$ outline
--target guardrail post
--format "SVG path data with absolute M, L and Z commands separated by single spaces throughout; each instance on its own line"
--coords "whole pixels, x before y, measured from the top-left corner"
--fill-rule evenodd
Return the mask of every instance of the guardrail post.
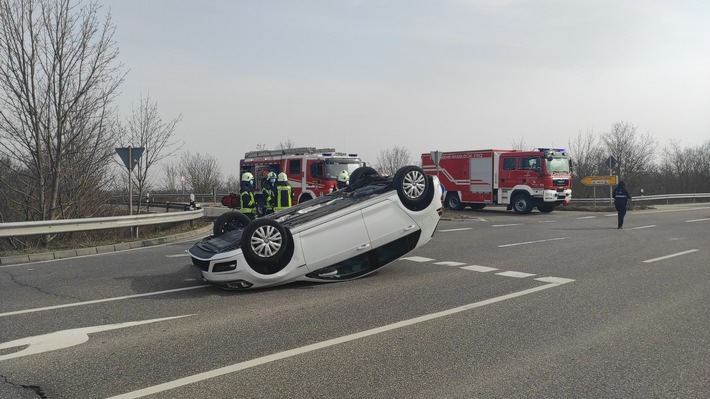
M 170 206 L 170 202 L 168 201 L 166 201 L 166 213 L 169 212 Z

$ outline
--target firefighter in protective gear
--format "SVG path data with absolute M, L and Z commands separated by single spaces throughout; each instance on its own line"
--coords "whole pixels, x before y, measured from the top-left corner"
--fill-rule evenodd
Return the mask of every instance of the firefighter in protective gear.
M 345 188 L 349 185 L 349 175 L 347 171 L 343 169 L 338 176 L 336 185 L 333 189 L 333 191 L 336 191 L 341 190 Z
M 279 211 L 288 208 L 292 206 L 292 202 L 293 196 L 292 188 L 288 181 L 287 175 L 283 172 L 278 174 L 276 189 L 276 200 L 274 208 L 274 211 Z
M 263 214 L 273 213 L 276 200 L 276 185 L 277 175 L 273 172 L 269 172 L 265 180 L 262 188 Z
M 240 189 L 240 211 L 253 220 L 256 218 L 256 201 L 253 192 L 254 178 L 253 174 L 249 172 L 246 172 L 242 174 Z

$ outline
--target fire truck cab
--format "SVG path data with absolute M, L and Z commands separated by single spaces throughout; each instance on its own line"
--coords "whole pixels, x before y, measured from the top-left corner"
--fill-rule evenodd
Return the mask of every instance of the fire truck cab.
M 519 214 L 530 213 L 535 207 L 542 212 L 552 212 L 557 206 L 569 204 L 572 198 L 571 181 L 571 161 L 565 149 L 539 148 L 531 151 L 507 150 L 482 150 L 447 152 L 438 153 L 439 161 L 438 166 L 432 157 L 435 152 L 422 154 L 422 165 L 427 174 L 436 175 L 445 189 L 444 201 L 446 206 L 455 210 L 460 210 L 469 205 L 473 209 L 481 209 L 488 205 L 503 205 Z
M 247 152 L 244 159 L 240 160 L 240 175 L 246 172 L 251 172 L 255 177 L 255 196 L 259 196 L 267 175 L 270 171 L 278 174 L 282 172 L 286 173 L 289 182 L 293 189 L 294 199 L 294 204 L 303 202 L 330 193 L 335 185 L 338 175 L 345 169 L 349 174 L 359 167 L 364 165 L 357 154 L 337 152 L 332 148 L 301 147 L 288 149 L 272 150 L 260 150 Z

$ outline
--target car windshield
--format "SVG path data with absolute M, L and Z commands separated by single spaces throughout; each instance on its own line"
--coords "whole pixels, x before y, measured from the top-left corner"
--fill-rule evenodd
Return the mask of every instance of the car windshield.
M 551 161 L 548 157 L 545 161 L 546 168 L 549 173 L 570 173 L 569 157 L 564 157 L 554 156 Z
M 353 171 L 362 165 L 362 164 L 359 158 L 345 158 L 341 159 L 337 158 L 327 159 L 325 162 L 326 174 L 326 178 L 333 179 L 337 179 L 338 175 L 344 170 L 348 172 L 348 174 L 352 174 Z

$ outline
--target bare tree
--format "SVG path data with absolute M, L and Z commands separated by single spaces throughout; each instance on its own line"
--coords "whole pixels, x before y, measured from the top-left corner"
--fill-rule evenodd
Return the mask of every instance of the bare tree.
M 603 168 L 605 160 L 605 152 L 596 134 L 590 130 L 585 133 L 579 132 L 575 140 L 568 142 L 568 148 L 573 160 L 573 185 L 575 192 L 575 196 L 584 197 L 590 197 L 594 188 L 582 185 L 581 181 L 584 177 L 596 175 L 603 175 L 608 174 L 608 170 L 604 172 Z
M 180 167 L 173 163 L 171 163 L 163 166 L 163 181 L 162 188 L 165 192 L 172 193 L 178 193 L 178 188 L 177 184 L 180 174 Z
M 294 141 L 290 139 L 286 140 L 288 141 L 283 142 L 279 142 L 275 149 L 279 150 L 284 149 L 291 149 L 296 147 L 294 146 L 296 146 Z
M 141 95 L 138 107 L 133 107 L 131 118 L 127 119 L 127 123 L 122 131 L 121 146 L 144 147 L 144 154 L 139 158 L 136 166 L 131 175 L 135 180 L 138 197 L 142 198 L 144 192 L 149 189 L 154 182 L 150 172 L 153 165 L 175 153 L 182 148 L 183 144 L 174 139 L 175 126 L 182 120 L 182 114 L 166 122 L 162 120 L 158 112 L 157 102 L 151 101 L 149 94 L 146 98 Z M 140 206 L 137 211 L 140 213 Z
M 515 150 L 520 150 L 522 151 L 531 149 L 530 148 L 525 141 L 524 137 L 522 137 L 518 140 L 514 140 L 511 144 L 511 148 Z
M 183 154 L 181 164 L 184 171 L 183 174 L 186 178 L 186 180 L 193 193 L 197 193 L 202 194 L 211 193 L 213 189 L 221 186 L 221 166 L 214 156 L 210 155 L 194 154 L 188 152 Z
M 89 199 L 95 199 L 113 155 L 114 135 L 110 106 L 125 75 L 118 60 L 118 49 L 113 39 L 115 29 L 109 14 L 103 21 L 99 20 L 97 3 L 80 7 L 67 0 L 48 1 L 36 0 L 0 0 L 0 161 L 3 167 L 16 169 L 16 185 L 3 187 L 5 198 L 20 207 L 23 220 L 51 220 L 63 217 L 79 217 L 97 208 Z M 46 237 L 41 244 L 46 244 L 52 237 Z
M 616 122 L 612 126 L 610 131 L 601 135 L 601 139 L 608 153 L 617 160 L 618 174 L 621 179 L 630 179 L 634 180 L 637 187 L 643 183 L 648 172 L 652 169 L 654 157 L 657 145 L 655 138 L 649 133 L 642 134 L 638 132 L 638 127 L 626 122 Z
M 395 146 L 388 149 L 384 149 L 377 155 L 375 168 L 381 173 L 385 175 L 394 175 L 397 170 L 402 167 L 411 164 L 411 157 L 407 148 L 398 146 Z

